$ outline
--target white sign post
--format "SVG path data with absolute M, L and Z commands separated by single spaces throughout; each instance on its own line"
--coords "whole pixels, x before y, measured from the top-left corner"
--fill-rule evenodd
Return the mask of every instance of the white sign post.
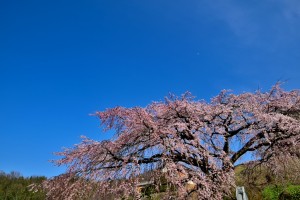
M 242 185 L 242 187 L 237 187 L 236 190 L 236 196 L 237 200 L 248 200 L 248 198 L 245 191 L 245 189 Z

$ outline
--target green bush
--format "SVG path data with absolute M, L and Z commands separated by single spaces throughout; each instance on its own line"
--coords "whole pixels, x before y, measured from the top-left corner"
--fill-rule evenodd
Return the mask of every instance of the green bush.
M 282 200 L 300 200 L 300 185 L 290 185 L 280 194 L 279 199 Z
M 263 197 L 264 200 L 278 200 L 280 195 L 284 190 L 282 186 L 272 185 L 273 186 L 268 186 L 264 189 L 262 193 Z
M 266 200 L 300 200 L 300 185 L 289 185 L 286 187 L 275 185 L 271 185 L 273 186 L 269 186 L 264 189 L 262 195 L 263 193 L 263 199 Z

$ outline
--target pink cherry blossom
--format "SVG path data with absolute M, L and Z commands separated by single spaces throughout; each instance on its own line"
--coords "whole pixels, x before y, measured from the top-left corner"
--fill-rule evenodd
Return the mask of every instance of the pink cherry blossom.
M 54 162 L 58 165 L 66 165 L 68 169 L 66 173 L 48 180 L 42 184 L 42 188 L 46 190 L 48 199 L 119 199 L 130 196 L 138 200 L 141 196 L 138 187 L 143 174 L 149 174 L 149 178 L 157 190 L 162 182 L 160 177 L 164 177 L 169 185 L 177 190 L 168 189 L 165 193 L 165 198 L 186 199 L 192 195 L 196 195 L 198 199 L 222 199 L 235 186 L 234 179 L 234 168 L 238 162 L 242 162 L 244 154 L 251 154 L 256 163 L 270 163 L 278 155 L 283 153 L 288 157 L 299 156 L 300 128 L 300 91 L 284 91 L 277 83 L 269 92 L 244 93 L 236 95 L 227 91 L 223 91 L 209 102 L 197 101 L 188 92 L 181 97 L 172 96 L 161 102 L 155 102 L 145 107 L 128 108 L 118 107 L 95 113 L 105 130 L 115 130 L 115 136 L 109 141 L 95 141 L 84 137 L 82 143 L 57 154 L 63 157 Z M 273 168 L 279 172 L 275 165 L 269 164 Z M 188 188 L 188 184 L 194 187 Z

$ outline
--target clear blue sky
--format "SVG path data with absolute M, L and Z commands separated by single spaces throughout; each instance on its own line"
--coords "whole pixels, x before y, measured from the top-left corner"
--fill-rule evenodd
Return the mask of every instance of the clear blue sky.
M 296 0 L 213 1 L 209 0 L 87 0 L 83 1 L 69 0 L 33 0 L 19 1 L 0 1 L 0 132 L 1 136 L 0 155 L 0 170 L 6 171 L 17 170 L 26 176 L 35 175 L 55 176 L 64 170 L 53 166 L 48 160 L 57 158 L 51 153 L 80 142 L 80 135 L 85 135 L 94 139 L 108 138 L 101 131 L 97 118 L 88 115 L 96 111 L 115 106 L 144 106 L 152 101 L 161 100 L 170 92 L 177 94 L 190 91 L 199 99 L 210 99 L 222 89 L 231 89 L 236 92 L 253 91 L 259 87 L 267 91 L 277 80 L 287 81 L 284 87 L 288 89 L 300 88 L 300 1 Z

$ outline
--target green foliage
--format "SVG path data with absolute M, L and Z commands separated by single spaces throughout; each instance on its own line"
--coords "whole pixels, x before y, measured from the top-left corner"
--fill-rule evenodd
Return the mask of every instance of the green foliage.
M 157 192 L 154 186 L 150 185 L 152 186 L 145 187 L 142 191 L 143 194 L 147 196 L 151 196 L 149 195 L 153 194 Z
M 280 194 L 279 199 L 280 199 L 284 200 L 282 199 L 288 200 L 286 199 L 295 200 L 299 200 L 300 198 L 300 185 L 290 185 Z
M 149 185 L 141 189 L 141 192 L 144 197 L 151 197 L 152 200 L 154 198 L 153 195 L 156 196 L 153 194 L 159 195 L 157 194 L 163 193 L 169 191 L 174 191 L 176 190 L 174 186 L 173 185 L 169 185 L 166 183 L 164 183 L 160 185 L 159 188 L 155 188 L 155 186 L 153 185 Z
M 300 198 L 300 185 L 290 185 L 286 187 L 282 186 L 279 186 L 273 185 L 266 187 L 263 191 L 263 199 L 266 200 L 299 200 Z
M 283 191 L 284 190 L 282 186 L 272 185 L 273 186 L 268 186 L 264 189 L 262 193 L 263 197 L 264 200 L 278 200 L 279 198 L 279 196 Z
M 36 183 L 40 183 L 47 178 L 45 177 L 33 177 L 25 178 L 20 175 L 21 174 L 16 172 L 12 172 L 9 174 L 5 174 L 4 172 L 0 172 L 0 199 L 3 200 L 41 200 L 45 199 L 45 194 L 41 192 L 36 192 L 30 191 L 29 185 Z

